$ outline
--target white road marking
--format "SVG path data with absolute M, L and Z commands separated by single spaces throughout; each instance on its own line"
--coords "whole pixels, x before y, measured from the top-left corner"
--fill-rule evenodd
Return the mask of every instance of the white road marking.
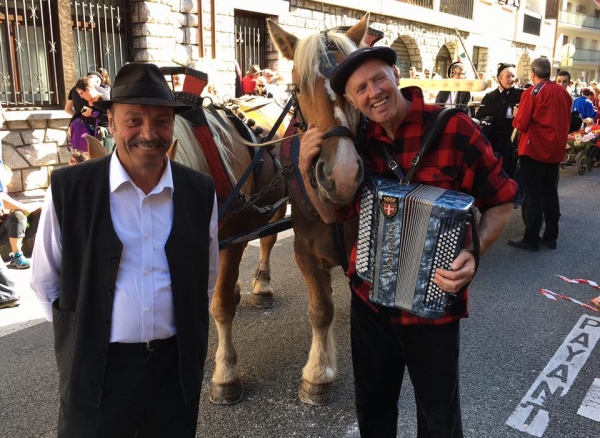
M 577 413 L 582 416 L 598 422 L 600 422 L 600 378 L 596 378 L 592 384 L 581 405 Z
M 600 338 L 600 318 L 587 315 L 582 315 L 578 322 L 566 338 L 519 404 L 505 424 L 533 436 L 542 437 L 549 423 L 550 414 L 545 408 L 546 403 L 550 398 L 561 397 L 566 395 L 591 353 Z

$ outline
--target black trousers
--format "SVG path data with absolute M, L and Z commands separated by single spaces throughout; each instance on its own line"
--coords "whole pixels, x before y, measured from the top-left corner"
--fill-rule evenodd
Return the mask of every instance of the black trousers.
M 100 407 L 96 408 L 76 406 L 61 399 L 58 426 L 58 438 L 191 438 L 195 438 L 198 415 L 200 394 L 193 400 L 186 404 L 183 397 L 179 375 L 177 339 L 173 337 L 153 351 L 148 351 L 144 344 L 110 344 L 108 352 L 108 360 Z
M 379 313 L 375 313 L 353 293 L 351 308 L 351 341 L 357 415 L 361 438 L 393 438 L 397 437 L 398 403 L 405 367 L 408 371 L 414 388 L 417 411 L 418 438 L 459 438 L 463 436 L 459 396 L 459 322 L 439 326 L 427 325 L 400 326 L 391 324 L 390 309 L 382 309 Z
M 540 241 L 540 232 L 545 220 L 544 240 L 557 240 L 559 232 L 558 225 L 560 214 L 558 191 L 559 171 L 559 163 L 546 163 L 535 160 L 527 156 L 519 156 L 520 171 L 524 186 L 525 201 L 522 207 L 525 228 L 524 239 L 527 243 L 538 245 Z

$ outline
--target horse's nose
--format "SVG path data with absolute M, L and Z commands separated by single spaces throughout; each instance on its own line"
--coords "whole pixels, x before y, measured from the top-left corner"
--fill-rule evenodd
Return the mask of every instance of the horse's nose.
M 330 179 L 331 173 L 331 166 L 326 165 L 326 161 L 318 160 L 315 166 L 315 178 L 317 183 L 321 188 L 327 192 L 334 190 L 335 186 L 335 182 Z

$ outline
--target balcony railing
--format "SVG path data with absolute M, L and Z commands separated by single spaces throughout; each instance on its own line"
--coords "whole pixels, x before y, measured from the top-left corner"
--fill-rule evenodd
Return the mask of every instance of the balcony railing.
M 439 12 L 445 13 L 468 19 L 472 19 L 473 15 L 473 6 L 474 0 L 440 0 L 439 5 Z M 434 0 L 396 0 L 400 2 L 432 10 L 434 9 Z M 502 0 L 512 2 L 521 0 Z
M 400 2 L 405 3 L 424 8 L 432 10 L 433 8 L 433 0 L 397 0 Z
M 559 22 L 561 23 L 568 24 L 581 27 L 600 30 L 600 19 L 589 16 L 585 14 L 563 11 L 559 11 Z
M 473 19 L 473 0 L 441 0 L 439 12 L 441 12 L 449 14 L 468 19 Z
M 573 58 L 574 62 L 585 62 L 600 63 L 600 51 L 596 50 L 576 49 Z

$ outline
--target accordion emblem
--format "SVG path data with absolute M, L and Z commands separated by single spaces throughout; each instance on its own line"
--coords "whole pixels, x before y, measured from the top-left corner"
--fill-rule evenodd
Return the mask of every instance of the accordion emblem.
M 451 294 L 442 291 L 433 281 L 436 268 L 450 269 L 450 265 L 467 242 L 469 225 L 474 219 L 474 200 L 471 196 L 458 192 L 418 183 L 403 184 L 398 181 L 381 178 L 370 178 L 363 187 L 360 202 L 359 229 L 356 266 L 358 276 L 371 284 L 370 300 L 380 305 L 402 309 L 421 317 L 436 319 L 444 315 Z

